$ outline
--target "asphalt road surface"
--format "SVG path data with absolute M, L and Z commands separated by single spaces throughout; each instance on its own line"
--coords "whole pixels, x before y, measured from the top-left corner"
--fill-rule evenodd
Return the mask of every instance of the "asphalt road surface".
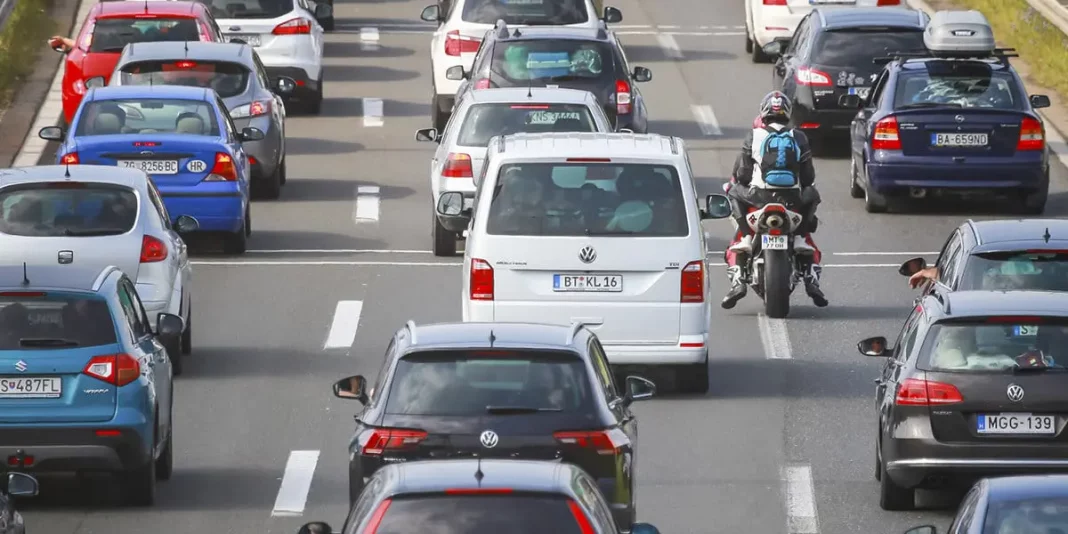
M 44 480 L 40 499 L 25 503 L 29 533 L 65 534 L 294 533 L 304 521 L 325 520 L 339 528 L 347 511 L 347 449 L 356 405 L 332 397 L 331 382 L 348 374 L 376 375 L 390 334 L 406 322 L 460 321 L 460 259 L 435 258 L 430 252 L 431 200 L 427 174 L 433 146 L 414 142 L 414 130 L 429 126 L 429 27 L 417 18 L 426 1 L 380 0 L 337 3 L 337 31 L 326 35 L 325 99 L 320 117 L 290 117 L 288 126 L 289 180 L 279 201 L 254 203 L 251 251 L 241 258 L 198 252 L 194 291 L 194 352 L 176 385 L 175 470 L 150 511 L 119 506 L 107 481 Z M 751 294 L 732 311 L 713 311 L 710 393 L 701 398 L 665 396 L 636 405 L 641 427 L 638 484 L 639 519 L 656 524 L 664 534 L 755 533 L 823 534 L 898 533 L 911 526 L 931 522 L 944 529 L 957 502 L 951 497 L 921 495 L 922 512 L 889 514 L 878 509 L 874 465 L 874 379 L 881 363 L 858 355 L 854 342 L 870 335 L 896 336 L 913 297 L 895 266 L 918 252 L 932 259 L 950 230 L 967 217 L 993 217 L 976 208 L 950 213 L 868 215 L 848 194 L 848 159 L 822 158 L 816 164 L 823 201 L 818 241 L 825 250 L 824 286 L 832 305 L 818 310 L 798 290 L 791 317 L 784 322 L 760 318 L 759 300 Z M 632 64 L 651 67 L 655 78 L 641 87 L 648 101 L 651 131 L 686 137 L 701 193 L 719 192 L 762 95 L 770 89 L 770 65 L 753 65 L 744 52 L 743 2 L 611 0 L 625 15 L 619 30 Z M 709 222 L 714 303 L 726 289 L 720 253 L 730 232 L 727 221 Z M 1068 214 L 1065 168 L 1055 163 L 1049 215 Z

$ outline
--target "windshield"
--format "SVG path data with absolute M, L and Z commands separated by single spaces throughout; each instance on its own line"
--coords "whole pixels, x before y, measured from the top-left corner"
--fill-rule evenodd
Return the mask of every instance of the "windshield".
M 224 62 L 178 60 L 134 63 L 123 66 L 120 73 L 120 85 L 178 85 L 211 88 L 223 98 L 233 97 L 243 93 L 248 86 L 250 72 L 245 66 L 236 63 Z
M 982 530 L 982 534 L 1060 534 L 1068 532 L 1068 498 L 1056 496 L 1052 497 L 1033 496 L 1023 500 L 992 500 L 988 505 Z
M 489 350 L 481 351 L 440 351 L 410 354 L 399 361 L 393 379 L 386 407 L 387 414 L 465 416 L 486 414 L 489 407 L 522 408 L 534 411 L 581 411 L 592 401 L 584 364 L 575 353 L 525 350 Z
M 875 70 L 874 58 L 888 55 L 897 52 L 917 52 L 925 50 L 922 30 L 908 31 L 866 30 L 823 32 L 814 48 L 812 63 L 828 67 L 854 67 L 866 71 Z
M 134 18 L 101 18 L 96 20 L 89 46 L 89 52 L 121 52 L 126 44 L 141 42 L 180 41 L 201 41 L 197 20 L 192 18 Z
M 82 137 L 101 135 L 167 133 L 208 136 L 220 136 L 220 131 L 213 108 L 206 102 L 194 100 L 160 99 L 135 99 L 94 101 L 85 105 L 79 115 L 75 136 Z
M 493 136 L 506 135 L 523 132 L 533 133 L 550 132 L 597 132 L 596 124 L 588 107 L 580 104 L 476 104 L 471 107 L 461 127 L 457 143 L 462 146 L 485 147 Z
M 898 75 L 895 94 L 895 108 L 929 106 L 947 106 L 969 108 L 1008 109 L 1012 110 L 1021 109 L 1022 99 L 1017 89 L 1013 76 L 1007 72 L 992 70 L 989 65 L 978 63 L 969 63 L 946 66 L 944 62 L 927 62 L 927 70 L 905 71 Z
M 566 39 L 540 39 L 536 40 L 513 41 L 495 46 L 491 66 L 494 75 L 515 83 L 531 80 L 539 80 L 545 82 L 575 80 L 598 80 L 604 75 L 615 77 L 615 70 L 614 56 L 610 47 L 603 42 Z
M 1036 250 L 1032 251 L 1014 251 L 970 255 L 966 263 L 960 285 L 962 290 L 1027 290 L 1068 291 L 1068 251 L 1049 250 L 1045 251 Z
M 995 317 L 980 323 L 956 324 L 935 324 L 926 338 L 923 352 L 928 362 L 920 367 L 926 370 L 965 372 L 1002 372 L 1017 369 L 1063 368 L 1068 361 L 1068 329 L 1063 322 L 1048 322 L 1038 318 L 1016 317 Z
M 687 211 L 677 170 L 673 166 L 641 164 L 521 163 L 502 165 L 488 212 L 487 233 L 495 235 L 557 236 L 613 236 L 680 237 L 689 235 Z
M 87 237 L 117 235 L 125 234 L 133 229 L 138 211 L 138 200 L 133 190 L 125 187 L 105 184 L 69 183 L 57 183 L 55 188 L 50 184 L 33 184 L 6 188 L 0 191 L 0 233 L 18 236 L 41 237 Z
M 475 495 L 463 496 L 439 495 L 398 496 L 393 498 L 375 534 L 410 534 L 414 533 L 455 534 L 487 533 L 514 534 L 582 534 L 577 522 L 571 511 L 566 497 L 559 495 L 517 493 L 508 495 Z
M 283 16 L 294 10 L 294 0 L 195 0 L 208 6 L 216 19 L 271 19 Z
M 106 301 L 92 298 L 51 293 L 41 293 L 37 296 L 26 292 L 18 292 L 26 296 L 7 296 L 0 292 L 0 350 L 58 349 L 97 346 L 117 343 L 115 327 Z
M 589 19 L 584 0 L 467 0 L 463 5 L 462 20 L 469 23 L 494 24 L 499 20 L 503 20 L 509 25 L 550 25 L 555 26 L 586 23 Z

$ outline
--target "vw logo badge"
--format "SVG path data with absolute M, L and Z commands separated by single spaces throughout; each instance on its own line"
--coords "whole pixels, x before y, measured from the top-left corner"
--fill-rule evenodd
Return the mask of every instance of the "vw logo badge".
M 485 430 L 480 436 L 480 443 L 486 448 L 493 448 L 497 445 L 499 440 L 498 435 L 494 431 L 490 430 Z
M 142 151 L 141 150 L 140 155 L 146 156 L 150 156 L 154 154 L 152 151 Z
M 196 173 L 201 173 L 207 171 L 207 163 L 203 161 L 194 159 L 187 163 L 187 168 L 189 172 Z
M 1007 389 L 1007 396 L 1010 401 L 1015 402 L 1019 402 L 1023 399 L 1025 394 L 1023 389 L 1021 386 L 1014 384 L 1010 384 Z
M 579 259 L 584 263 L 589 264 L 595 261 L 597 257 L 596 251 L 590 246 L 586 246 L 580 250 L 579 255 Z
M 959 123 L 963 122 L 965 121 L 965 117 L 962 115 L 956 115 L 955 117 L 955 121 Z
M 63 250 L 58 252 L 58 257 L 57 259 L 59 264 L 71 264 L 73 261 L 73 251 L 67 250 Z
M 20 360 L 15 364 L 16 371 L 17 370 L 20 372 L 24 372 L 28 369 L 26 361 Z

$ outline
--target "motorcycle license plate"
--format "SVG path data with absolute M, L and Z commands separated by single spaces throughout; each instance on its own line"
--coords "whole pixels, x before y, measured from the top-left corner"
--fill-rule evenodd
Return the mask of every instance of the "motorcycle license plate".
M 779 235 L 780 236 L 766 235 L 762 235 L 762 249 L 767 250 L 786 250 L 788 246 L 787 236 Z

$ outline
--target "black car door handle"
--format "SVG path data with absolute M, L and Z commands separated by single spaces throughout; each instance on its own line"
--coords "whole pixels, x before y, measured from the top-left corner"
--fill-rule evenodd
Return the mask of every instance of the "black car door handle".
M 876 385 L 883 385 L 885 382 L 885 380 L 881 378 L 877 378 L 873 380 Z

